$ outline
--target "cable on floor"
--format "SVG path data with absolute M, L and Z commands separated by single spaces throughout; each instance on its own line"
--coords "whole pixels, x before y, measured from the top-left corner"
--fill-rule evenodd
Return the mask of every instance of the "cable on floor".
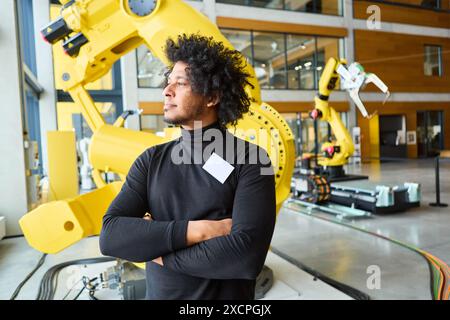
M 364 229 L 353 225 L 320 216 L 307 214 L 309 216 L 340 225 L 348 227 L 353 229 L 394 243 L 421 255 L 427 262 L 430 270 L 430 289 L 433 300 L 449 300 L 450 296 L 450 269 L 448 265 L 441 260 L 427 252 L 423 250 L 395 239 L 390 238 Z M 287 208 L 303 214 L 303 212 L 295 210 L 299 208 L 293 207 L 291 203 Z
M 270 251 L 301 269 L 310 274 L 316 278 L 346 294 L 356 300 L 370 300 L 371 298 L 369 295 L 355 288 L 332 279 L 324 275 L 313 269 L 306 266 L 298 261 L 287 255 L 283 253 L 275 247 L 271 246 Z
M 15 300 L 20 292 L 22 288 L 26 283 L 34 274 L 43 264 L 47 255 L 47 254 L 44 253 L 39 260 L 36 266 L 35 267 L 25 278 L 18 286 L 10 298 L 10 300 Z
M 83 259 L 70 261 L 59 264 L 52 267 L 45 273 L 41 281 L 36 299 L 37 300 L 53 300 L 55 295 L 58 282 L 58 277 L 61 270 L 69 266 L 74 265 L 83 265 L 101 263 L 115 261 L 115 258 L 107 257 L 99 257 L 97 258 Z

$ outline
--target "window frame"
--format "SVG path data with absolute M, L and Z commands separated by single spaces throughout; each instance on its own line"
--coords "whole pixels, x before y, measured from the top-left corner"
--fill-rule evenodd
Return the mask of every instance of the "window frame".
M 430 44 L 425 43 L 424 46 L 424 61 L 423 59 L 424 67 L 424 76 L 427 77 L 439 77 L 439 78 L 443 77 L 443 68 L 442 49 L 442 45 Z M 425 66 L 427 55 L 427 47 L 432 48 L 437 48 L 438 50 L 438 73 L 437 75 L 433 74 L 426 74 L 425 69 L 426 71 Z

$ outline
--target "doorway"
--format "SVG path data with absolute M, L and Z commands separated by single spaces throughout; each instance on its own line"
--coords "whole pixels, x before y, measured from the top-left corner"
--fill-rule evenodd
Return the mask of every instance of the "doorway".
M 443 121 L 443 111 L 417 111 L 417 136 L 418 156 L 419 158 L 434 157 L 438 155 L 440 151 L 444 148 Z
M 406 132 L 406 119 L 405 115 L 379 115 L 379 131 L 380 153 L 380 157 L 386 160 L 389 158 L 407 158 Z

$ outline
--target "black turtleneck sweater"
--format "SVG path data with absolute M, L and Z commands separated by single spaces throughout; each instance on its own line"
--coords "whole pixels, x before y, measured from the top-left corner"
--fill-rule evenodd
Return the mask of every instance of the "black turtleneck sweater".
M 100 236 L 100 249 L 103 254 L 135 262 L 146 262 L 147 299 L 254 299 L 255 280 L 263 266 L 274 229 L 276 213 L 274 178 L 271 164 L 266 152 L 257 146 L 237 138 L 215 124 L 196 130 L 189 131 L 182 129 L 181 137 L 170 142 L 149 148 L 136 159 L 120 192 L 111 204 L 103 219 L 103 225 Z M 189 247 L 185 244 L 188 220 L 218 220 L 232 217 L 232 229 L 229 235 L 214 238 Z M 213 152 L 235 167 L 223 184 L 205 170 L 203 166 Z M 153 222 L 142 219 L 146 211 L 152 215 Z M 163 267 L 151 261 L 162 256 Z

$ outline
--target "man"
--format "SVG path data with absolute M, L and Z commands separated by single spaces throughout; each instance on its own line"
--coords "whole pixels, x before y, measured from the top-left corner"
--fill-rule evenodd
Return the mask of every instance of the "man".
M 239 52 L 224 48 L 223 44 L 198 35 L 182 35 L 175 41 L 168 39 L 165 52 L 172 65 L 164 92 L 164 118 L 167 123 L 181 125 L 181 137 L 173 141 L 147 149 L 134 163 L 120 192 L 111 204 L 103 219 L 103 226 L 100 237 L 100 247 L 103 254 L 137 262 L 146 262 L 147 299 L 254 299 L 256 277 L 262 269 L 273 233 L 276 213 L 274 177 L 269 158 L 264 150 L 232 135 L 224 127 L 228 124 L 235 124 L 249 108 L 250 101 L 244 90 L 249 75 L 243 71 L 242 58 Z

